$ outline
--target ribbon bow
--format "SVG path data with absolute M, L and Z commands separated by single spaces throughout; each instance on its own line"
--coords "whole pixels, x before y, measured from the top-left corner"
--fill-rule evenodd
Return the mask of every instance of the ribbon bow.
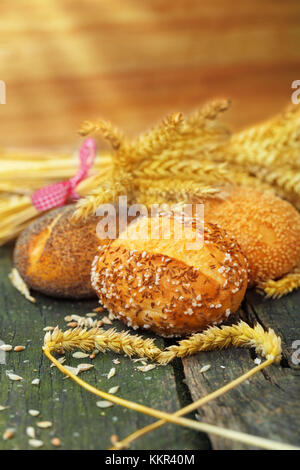
M 68 198 L 76 200 L 80 197 L 75 190 L 76 186 L 86 177 L 89 169 L 93 166 L 96 154 L 96 142 L 91 138 L 87 138 L 82 144 L 79 151 L 80 168 L 76 175 L 71 179 L 46 186 L 34 192 L 32 196 L 32 202 L 35 208 L 39 211 L 45 211 L 55 207 L 60 207 L 66 204 Z

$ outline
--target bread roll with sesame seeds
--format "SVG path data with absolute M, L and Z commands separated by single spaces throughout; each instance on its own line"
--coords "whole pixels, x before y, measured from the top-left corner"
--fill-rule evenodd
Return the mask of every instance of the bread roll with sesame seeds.
M 291 271 L 300 261 L 300 214 L 291 204 L 270 193 L 266 193 L 249 187 L 232 187 L 224 190 L 222 199 L 210 199 L 205 202 L 205 220 L 217 224 L 224 229 L 237 240 L 249 263 L 249 284 L 253 285 L 260 281 L 278 278 Z
M 92 217 L 82 222 L 72 222 L 71 218 L 74 212 L 74 205 L 69 205 L 50 211 L 36 220 L 21 234 L 16 243 L 14 254 L 14 264 L 29 287 L 48 295 L 57 297 L 74 298 L 86 298 L 96 296 L 90 281 L 90 273 L 92 261 L 96 253 L 100 242 L 96 234 L 96 228 L 99 217 Z
M 200 233 L 194 218 L 184 230 L 181 238 L 177 236 L 183 225 L 182 221 L 172 216 L 158 216 L 150 218 L 142 217 L 131 223 L 123 233 L 107 247 L 101 247 L 93 262 L 92 273 L 92 284 L 102 304 L 119 319 L 136 330 L 138 327 L 153 331 L 165 337 L 180 336 L 203 330 L 209 325 L 217 324 L 226 319 L 237 310 L 244 296 L 247 285 L 247 262 L 237 243 L 221 229 L 212 224 L 204 224 L 204 243 L 197 246 L 189 244 Z M 170 223 L 169 239 L 163 239 L 161 228 L 168 218 Z

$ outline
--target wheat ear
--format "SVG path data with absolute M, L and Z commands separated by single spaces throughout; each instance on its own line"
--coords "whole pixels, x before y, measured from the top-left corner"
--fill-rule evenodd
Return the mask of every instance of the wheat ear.
M 136 355 L 140 357 L 146 357 L 161 364 L 167 364 L 176 357 L 182 358 L 198 353 L 196 352 L 228 348 L 229 346 L 255 348 L 256 352 L 267 359 L 271 359 L 278 364 L 281 359 L 281 339 L 276 335 L 272 329 L 265 332 L 261 325 L 257 324 L 252 328 L 247 323 L 240 321 L 237 325 L 216 327 L 211 327 L 202 333 L 195 334 L 186 339 L 181 340 L 177 345 L 170 346 L 163 351 L 157 347 L 152 339 L 145 339 L 137 335 L 131 335 L 127 332 L 118 332 L 114 329 L 104 330 L 99 328 L 85 329 L 79 327 L 62 332 L 57 326 L 53 332 L 47 332 L 44 339 L 44 345 L 53 351 L 70 350 L 77 348 L 87 351 L 96 348 L 103 352 L 111 350 L 117 353 L 123 353 L 129 356 Z
M 256 287 L 257 291 L 265 293 L 266 297 L 269 298 L 278 299 L 292 292 L 300 287 L 300 267 L 298 266 L 290 273 L 277 280 L 273 280 L 261 281 Z
M 180 341 L 177 345 L 173 345 L 169 347 L 160 354 L 156 360 L 162 364 L 165 364 L 177 357 L 183 358 L 194 354 L 201 351 L 207 351 L 215 349 L 224 349 L 230 347 L 228 346 L 255 348 L 256 352 L 264 357 L 273 361 L 278 364 L 281 359 L 281 339 L 276 335 L 272 329 L 265 332 L 261 325 L 257 324 L 252 328 L 246 323 L 241 320 L 237 325 L 216 327 L 211 327 L 202 333 L 195 334 L 188 338 Z
M 90 351 L 96 348 L 103 353 L 109 350 L 113 351 L 119 354 L 124 353 L 130 357 L 135 355 L 140 357 L 147 358 L 154 360 L 163 352 L 155 345 L 153 339 L 145 339 L 137 335 L 131 335 L 127 332 L 118 332 L 114 329 L 104 330 L 100 328 L 84 329 L 79 327 L 62 332 L 57 326 L 52 332 L 47 332 L 44 339 L 44 345 L 53 351 L 58 352 L 62 350 L 68 351 L 78 347 L 84 351 Z
M 280 443 L 239 432 L 222 428 L 212 425 L 195 421 L 170 414 L 133 402 L 123 399 L 95 388 L 78 377 L 56 360 L 52 354 L 49 346 L 43 346 L 43 352 L 48 358 L 59 370 L 81 386 L 86 390 L 106 400 L 119 405 L 159 419 L 199 431 L 216 434 L 222 437 L 238 441 L 249 445 L 261 447 L 266 449 L 279 450 L 295 450 L 296 448 L 287 444 Z

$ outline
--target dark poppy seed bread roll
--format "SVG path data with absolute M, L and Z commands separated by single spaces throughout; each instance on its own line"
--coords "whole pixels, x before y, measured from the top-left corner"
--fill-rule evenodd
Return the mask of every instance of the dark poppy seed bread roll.
M 53 210 L 37 219 L 21 234 L 16 243 L 14 254 L 14 264 L 29 287 L 48 295 L 56 297 L 74 298 L 88 298 L 96 295 L 90 281 L 90 274 L 92 261 L 101 242 L 97 237 L 96 228 L 99 218 L 95 216 L 80 222 L 73 222 L 71 218 L 74 212 L 74 204 Z
M 194 220 L 181 239 L 175 238 L 182 222 L 175 217 L 158 216 L 151 218 L 142 217 L 131 223 L 126 231 L 108 245 L 101 247 L 93 262 L 92 275 L 92 284 L 102 304 L 119 319 L 135 329 L 139 327 L 150 330 L 167 337 L 184 335 L 203 330 L 210 325 L 217 324 L 227 319 L 229 315 L 237 310 L 244 296 L 247 285 L 247 262 L 236 241 L 227 235 L 225 231 L 212 224 L 205 224 L 203 247 L 194 250 L 187 245 L 197 231 Z M 156 227 L 164 225 L 165 219 L 171 219 L 170 239 L 163 239 L 157 229 L 153 239 L 153 224 L 154 218 Z M 144 236 L 145 232 L 150 233 L 147 240 Z

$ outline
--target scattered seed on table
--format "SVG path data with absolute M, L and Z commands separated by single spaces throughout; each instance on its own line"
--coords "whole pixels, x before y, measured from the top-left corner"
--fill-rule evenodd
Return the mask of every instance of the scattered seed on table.
M 29 425 L 26 429 L 26 433 L 28 437 L 34 439 L 35 437 L 35 431 L 34 427 L 30 426 Z
M 55 327 L 49 326 L 46 327 L 42 330 L 44 331 L 48 332 L 46 331 L 51 331 L 55 329 L 53 328 Z
M 13 348 L 11 347 L 13 346 L 8 344 L 4 344 L 0 346 L 0 350 L 7 352 L 11 351 Z
M 46 429 L 52 426 L 52 422 L 50 421 L 40 421 L 42 422 L 38 422 L 36 423 L 38 427 L 43 428 L 41 429 Z
M 37 378 L 33 380 L 32 380 L 31 384 L 34 385 L 39 385 L 40 381 L 41 380 Z
M 25 346 L 19 345 L 17 346 L 15 346 L 14 349 L 15 352 L 20 352 L 25 350 Z
M 28 409 L 28 412 L 31 416 L 35 417 L 39 415 L 40 413 L 40 411 L 32 409 L 30 409 L 29 411 Z
M 110 407 L 114 405 L 113 403 L 109 401 L 104 400 L 102 401 L 97 401 L 96 403 L 97 407 L 102 408 L 106 408 Z
M 30 446 L 37 448 L 42 447 L 44 443 L 43 442 L 43 441 L 35 439 L 28 439 L 30 440 L 28 442 Z
M 11 373 L 7 373 L 8 378 L 13 381 L 20 381 L 24 379 L 18 375 Z
M 77 367 L 76 368 L 69 366 L 66 365 L 65 368 L 69 371 L 75 375 L 78 375 L 79 371 Z
M 110 440 L 112 445 L 116 445 L 117 444 L 119 440 L 117 435 L 115 434 L 114 434 L 110 436 Z
M 89 354 L 85 353 L 78 351 L 80 352 L 76 352 L 71 355 L 75 358 L 84 358 L 89 357 Z
M 12 429 L 7 429 L 3 434 L 3 440 L 8 440 L 14 437 L 14 430 Z
M 136 368 L 142 372 L 147 372 L 155 368 L 157 366 L 153 364 L 149 364 L 145 366 L 139 366 Z
M 58 437 L 54 437 L 51 441 L 51 442 L 53 446 L 57 447 L 61 445 L 61 442 L 59 438 Z
M 94 367 L 94 365 L 93 364 L 83 363 L 77 366 L 78 373 L 82 372 L 87 371 Z
M 204 365 L 202 368 L 201 366 L 200 373 L 203 373 L 207 371 L 211 368 L 211 365 L 210 364 L 206 364 L 208 365 Z
M 108 379 L 112 378 L 115 374 L 116 373 L 116 369 L 114 367 L 112 368 L 111 368 L 107 376 L 107 380 Z

